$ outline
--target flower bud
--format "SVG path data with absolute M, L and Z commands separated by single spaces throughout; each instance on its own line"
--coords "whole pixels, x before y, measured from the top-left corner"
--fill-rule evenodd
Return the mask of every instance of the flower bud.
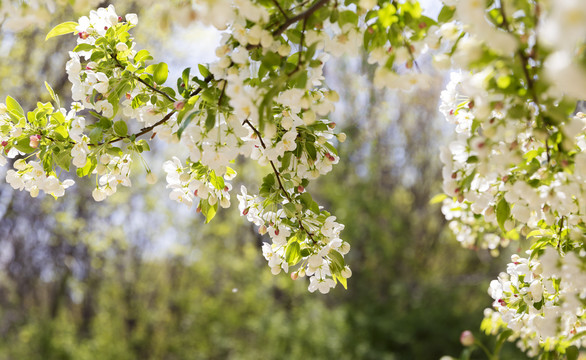
M 190 182 L 188 181 L 191 179 L 191 175 L 188 173 L 182 173 L 179 178 L 182 183 Z
M 336 102 L 339 101 L 340 98 L 338 93 L 336 91 L 332 90 L 329 91 L 325 93 L 327 100 L 328 100 L 332 102 Z
M 299 193 L 303 193 L 305 189 L 304 188 L 303 186 L 299 185 L 297 189 L 297 190 Z
M 247 208 L 243 210 L 242 215 L 246 216 L 249 212 L 249 208 Z
M 316 120 L 316 115 L 314 111 L 312 110 L 308 110 L 303 113 L 303 120 L 306 125 L 310 125 L 314 123 Z
M 280 56 L 287 56 L 290 54 L 291 48 L 288 44 L 284 44 L 280 45 L 277 51 Z
M 345 133 L 339 133 L 341 134 L 337 134 L 336 136 L 339 142 L 341 143 L 345 142 L 347 137 Z
M 176 101 L 174 104 L 174 108 L 179 111 L 179 110 L 183 109 L 185 104 L 184 101 Z
M 152 185 L 152 184 L 156 183 L 157 179 L 156 175 L 154 173 L 150 172 L 148 172 L 146 178 L 147 183 Z
M 342 271 L 341 272 L 342 277 L 348 279 L 346 278 L 350 278 L 352 276 L 352 272 L 350 268 L 346 265 Z
M 116 50 L 120 52 L 123 52 L 128 50 L 128 46 L 124 43 L 122 42 L 120 42 L 116 44 Z
M 297 280 L 299 276 L 297 272 L 292 272 L 290 275 L 291 279 L 293 280 Z
M 467 330 L 465 331 L 463 331 L 460 337 L 460 341 L 462 345 L 467 347 L 473 345 L 475 340 L 474 336 L 471 331 Z
M 27 164 L 25 160 L 23 159 L 19 159 L 14 162 L 14 168 L 18 170 L 24 170 L 26 168 Z
M 107 154 L 102 154 L 100 157 L 100 163 L 106 165 L 110 163 L 111 157 Z
M 41 140 L 41 136 L 39 135 L 32 135 L 29 137 L 30 143 L 29 141 L 29 146 L 32 148 L 38 148 L 40 140 Z
M 267 227 L 265 225 L 261 225 L 263 226 L 260 226 L 258 231 L 260 235 L 262 235 L 266 234 L 267 230 Z
M 39 188 L 35 185 L 36 186 L 32 186 L 30 192 L 31 197 L 36 198 L 38 196 L 39 192 Z

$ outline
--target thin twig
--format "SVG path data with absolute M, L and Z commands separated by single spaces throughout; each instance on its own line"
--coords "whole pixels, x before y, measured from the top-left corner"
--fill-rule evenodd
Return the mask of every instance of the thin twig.
M 133 77 L 146 86 L 151 90 L 162 95 L 172 102 L 176 102 L 176 99 L 175 99 L 168 94 L 154 87 L 132 72 L 130 73 L 134 76 Z M 126 69 L 120 62 L 114 54 L 110 54 L 110 55 L 116 62 L 118 67 L 122 69 Z
M 173 114 L 176 113 L 176 110 L 172 110 L 172 111 L 168 113 L 160 120 L 154 124 L 150 126 L 143 128 L 137 133 L 130 135 L 131 136 L 120 137 L 111 140 L 106 143 L 111 144 L 134 136 L 136 138 L 148 133 L 154 129 L 156 127 L 168 121 Z M 97 145 L 103 145 L 103 143 L 101 143 Z
M 312 6 L 305 11 L 291 18 L 287 18 L 285 22 L 280 26 L 272 34 L 275 39 L 283 33 L 283 32 L 287 30 L 289 26 L 301 20 L 305 20 L 311 16 L 317 10 L 326 4 L 331 0 L 320 0 L 315 2 Z M 247 44 L 246 48 L 247 50 L 251 50 L 257 48 L 261 46 L 260 43 L 256 45 Z
M 289 18 L 286 13 L 281 6 L 278 1 L 279 0 L 272 0 L 272 1 L 276 6 L 278 9 L 282 14 L 285 19 L 288 20 Z
M 306 11 L 299 14 L 287 20 L 274 32 L 273 31 L 273 36 L 276 37 L 282 34 L 290 25 L 299 21 L 299 20 L 306 19 L 319 9 L 329 2 L 331 0 L 320 0 L 315 3 L 308 9 Z

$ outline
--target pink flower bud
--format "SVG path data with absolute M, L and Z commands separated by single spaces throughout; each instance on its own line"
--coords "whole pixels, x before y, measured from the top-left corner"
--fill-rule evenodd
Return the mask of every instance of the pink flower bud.
M 332 122 L 328 124 L 328 126 L 330 129 L 334 129 L 336 127 L 336 123 L 334 122 Z
M 299 185 L 297 189 L 299 193 L 303 193 L 304 191 L 304 187 L 300 185 Z
M 199 206 L 196 208 L 196 212 L 199 213 L 201 213 L 202 209 L 201 211 L 201 206 Z
M 468 346 L 472 346 L 474 344 L 475 340 L 474 336 L 471 331 L 467 330 L 465 331 L 463 331 L 460 337 L 460 341 L 462 345 L 468 347 Z
M 82 39 L 86 39 L 90 36 L 89 35 L 88 33 L 84 31 L 85 32 L 80 32 L 79 34 L 79 38 Z
M 41 135 L 32 135 L 29 137 L 30 143 L 29 141 L 29 146 L 33 148 L 37 148 L 41 139 Z
M 1 145 L 4 147 L 8 145 L 8 142 L 6 141 L 2 141 Z
M 243 210 L 242 215 L 247 215 L 249 212 L 249 208 L 247 208 Z
M 122 16 L 119 16 L 118 18 L 118 22 L 122 22 L 123 20 Z
M 225 186 L 223 190 L 224 192 L 228 192 L 229 190 L 228 186 Z
M 180 110 L 184 108 L 185 103 L 182 101 L 177 101 L 174 103 L 174 107 L 176 110 Z
M 298 273 L 296 272 L 292 272 L 291 275 L 290 274 L 292 280 L 297 280 L 298 278 Z

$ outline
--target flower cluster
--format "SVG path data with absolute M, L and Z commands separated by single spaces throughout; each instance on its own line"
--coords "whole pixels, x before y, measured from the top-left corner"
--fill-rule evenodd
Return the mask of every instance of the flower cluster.
M 543 350 L 564 353 L 569 346 L 581 346 L 584 315 L 584 256 L 583 243 L 586 220 L 586 179 L 583 166 L 586 148 L 586 114 L 574 111 L 576 101 L 585 98 L 586 92 L 579 85 L 585 69 L 578 63 L 584 41 L 582 35 L 551 41 L 567 24 L 570 9 L 574 14 L 583 14 L 584 6 L 571 1 L 563 1 L 558 4 L 533 5 L 513 14 L 501 3 L 487 7 L 481 2 L 454 2 L 456 21 L 443 25 L 454 64 L 469 71 L 454 71 L 441 97 L 440 110 L 448 122 L 455 124 L 456 138 L 442 152 L 444 191 L 450 198 L 444 200 L 443 211 L 458 239 L 466 247 L 491 248 L 496 255 L 499 247 L 523 236 L 532 241 L 528 259 L 514 255 L 505 273 L 491 283 L 489 292 L 495 301 L 493 305 L 497 312 L 486 312 L 486 329 L 507 328 L 514 331 L 520 347 L 533 357 Z M 577 34 L 583 34 L 586 27 L 580 24 Z M 539 27 L 533 22 L 536 17 L 541 21 Z M 572 81 L 564 76 L 571 73 Z
M 150 149 L 147 140 L 137 138 L 155 131 L 163 141 L 180 144 L 189 154 L 183 161 L 176 157 L 164 164 L 171 199 L 190 206 L 197 202 L 197 209 L 210 221 L 221 207 L 230 207 L 230 181 L 237 173 L 228 166 L 238 156 L 248 157 L 270 168 L 253 202 L 242 210 L 263 234 L 268 232 L 273 242 L 262 249 L 274 273 L 299 265 L 291 277 L 310 276 L 309 290 L 326 293 L 339 281 L 345 286 L 351 272 L 344 259 L 350 245 L 339 238 L 344 225 L 335 222 L 335 217 L 319 206 L 305 190 L 311 180 L 329 172 L 339 160 L 334 144 L 345 139 L 343 134 L 334 134 L 335 125 L 325 118 L 333 109 L 338 97 L 336 93 L 323 87 L 323 66 L 328 56 L 351 52 L 361 45 L 357 18 L 347 19 L 348 9 L 343 26 L 333 22 L 334 31 L 330 33 L 313 24 L 309 27 L 307 23 L 319 6 L 327 9 L 325 1 L 296 9 L 303 21 L 291 22 L 288 15 L 282 14 L 282 25 L 274 31 L 274 9 L 245 0 L 240 0 L 224 20 L 216 19 L 215 26 L 229 28 L 217 50 L 218 60 L 208 67 L 200 65 L 195 76 L 187 68 L 178 80 L 176 89 L 164 86 L 169 75 L 166 63 L 149 64 L 153 58 L 146 50 L 137 51 L 129 30 L 138 23 L 137 15 L 118 16 L 113 6 L 99 9 L 73 23 L 60 24 L 50 32 L 50 36 L 73 32 L 78 40 L 66 65 L 74 102 L 69 113 L 62 108 L 55 112 L 50 104 L 39 106 L 33 118 L 50 117 L 35 124 L 23 120 L 24 112 L 15 101 L 7 101 L 5 120 L 12 127 L 2 134 L 7 152 L 14 156 L 35 155 L 42 159 L 41 163 L 17 161 L 18 171 L 9 171 L 9 180 L 14 187 L 28 190 L 35 196 L 40 188 L 59 197 L 71 181 L 59 182 L 54 171 L 59 168 L 69 171 L 72 163 L 79 177 L 96 175 L 96 187 L 91 194 L 98 202 L 116 192 L 118 185 L 131 186 L 130 175 L 133 158 Z M 200 11 L 216 11 L 218 5 L 202 3 Z M 149 182 L 156 178 L 142 158 Z M 91 119 L 79 115 L 81 111 L 90 111 Z M 15 122 L 22 128 L 17 134 L 12 128 Z M 55 94 L 48 88 L 55 102 L 60 103 Z M 135 133 L 130 132 L 137 126 L 143 126 Z
M 571 253 L 561 259 L 553 248 L 547 248 L 539 259 L 522 258 L 517 255 L 513 255 L 505 273 L 501 273 L 498 279 L 491 282 L 489 292 L 494 301 L 493 305 L 498 314 L 495 318 L 491 312 L 491 322 L 506 326 L 514 331 L 513 337 L 519 339 L 517 344 L 531 356 L 536 356 L 543 345 L 547 351 L 556 350 L 562 352 L 569 346 L 581 347 L 584 340 L 576 335 L 586 331 L 586 310 L 585 306 L 586 292 L 586 275 L 584 271 L 586 263 L 586 251 L 582 250 L 579 255 Z
M 306 191 L 309 181 L 328 173 L 339 160 L 335 147 L 346 135 L 333 133 L 336 125 L 327 119 L 339 95 L 324 85 L 324 64 L 331 58 L 365 49 L 374 68 L 376 86 L 408 90 L 415 85 L 426 87 L 428 76 L 418 64 L 419 56 L 433 51 L 436 68 L 458 67 L 441 96 L 440 112 L 455 127 L 456 137 L 441 153 L 445 196 L 442 209 L 458 239 L 465 247 L 490 249 L 494 255 L 509 242 L 524 237 L 531 241 L 530 258 L 514 257 L 506 272 L 490 285 L 496 311 L 486 312 L 486 328 L 515 330 L 520 346 L 535 355 L 542 349 L 564 352 L 569 345 L 581 346 L 584 316 L 583 241 L 586 224 L 586 115 L 573 110 L 577 101 L 586 98 L 585 5 L 574 0 L 527 2 L 520 6 L 496 2 L 446 0 L 436 20 L 425 16 L 418 1 L 382 2 L 367 0 L 301 2 L 288 9 L 282 1 L 205 0 L 193 5 L 200 18 L 224 32 L 214 63 L 197 67 L 198 75 L 185 68 L 175 88 L 167 87 L 168 64 L 155 62 L 147 50 L 137 51 L 129 30 L 138 24 L 137 15 L 118 16 L 113 6 L 93 11 L 77 23 L 58 24 L 48 37 L 72 33 L 78 38 L 66 66 L 74 101 L 70 110 L 63 109 L 51 88 L 47 86 L 55 105 L 41 103 L 27 114 L 11 96 L 0 107 L 1 165 L 17 157 L 7 175 L 8 183 L 35 196 L 41 191 L 60 197 L 74 181 L 58 179 L 59 170 L 69 171 L 72 163 L 79 177 L 96 175 L 95 199 L 99 201 L 114 193 L 118 185 L 129 186 L 132 160 L 150 148 L 147 140 L 138 138 L 151 134 L 185 149 L 185 159 L 175 157 L 164 164 L 171 199 L 195 207 L 210 221 L 220 207 L 230 207 L 230 182 L 236 174 L 229 165 L 239 156 L 252 159 L 267 170 L 257 193 L 242 187 L 238 196 L 240 213 L 272 239 L 261 248 L 273 273 L 288 272 L 293 279 L 309 275 L 309 291 L 325 293 L 352 274 L 344 259 L 350 246 L 339 237 L 344 227 Z M 156 178 L 142 158 L 150 183 Z

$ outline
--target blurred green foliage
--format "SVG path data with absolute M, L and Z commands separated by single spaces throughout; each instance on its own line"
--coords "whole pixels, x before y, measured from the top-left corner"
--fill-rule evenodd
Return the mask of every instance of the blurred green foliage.
M 335 212 L 347 229 L 341 234 L 354 247 L 348 260 L 354 272 L 346 292 L 340 285 L 328 295 L 308 293 L 306 279 L 291 281 L 287 275 L 272 276 L 260 252 L 262 237 L 239 217 L 236 207 L 220 213 L 212 223 L 204 226 L 201 216 L 167 203 L 163 183 L 150 188 L 135 179 L 132 191 L 121 192 L 104 204 L 91 201 L 91 184 L 80 182 L 62 199 L 32 199 L 2 183 L 0 189 L 0 359 L 431 359 L 460 354 L 459 334 L 466 329 L 478 330 L 484 308 L 491 305 L 485 290 L 499 267 L 484 253 L 473 253 L 461 248 L 447 231 L 438 206 L 429 206 L 429 199 L 439 191 L 440 168 L 437 150 L 445 135 L 440 121 L 436 120 L 436 104 L 425 100 L 437 97 L 441 79 L 426 93 L 403 96 L 374 90 L 368 69 L 361 62 L 338 62 L 335 71 L 328 71 L 331 83 L 342 95 L 337 125 L 348 134 L 348 140 L 339 146 L 341 162 L 311 190 L 321 198 L 315 199 Z M 53 62 L 64 64 L 67 44 L 45 44 L 33 41 L 27 53 L 23 42 L 16 42 L 8 56 L 15 61 L 0 63 L 3 90 L 30 103 L 40 98 L 45 77 L 59 91 L 66 89 L 66 78 L 54 79 Z M 249 184 L 256 170 L 249 164 L 239 164 L 239 180 Z M 51 59 L 30 57 L 30 53 L 60 53 Z M 510 346 L 502 358 L 521 358 Z M 39 30 L 13 35 L 26 40 Z M 5 74 L 27 74 L 14 79 Z

